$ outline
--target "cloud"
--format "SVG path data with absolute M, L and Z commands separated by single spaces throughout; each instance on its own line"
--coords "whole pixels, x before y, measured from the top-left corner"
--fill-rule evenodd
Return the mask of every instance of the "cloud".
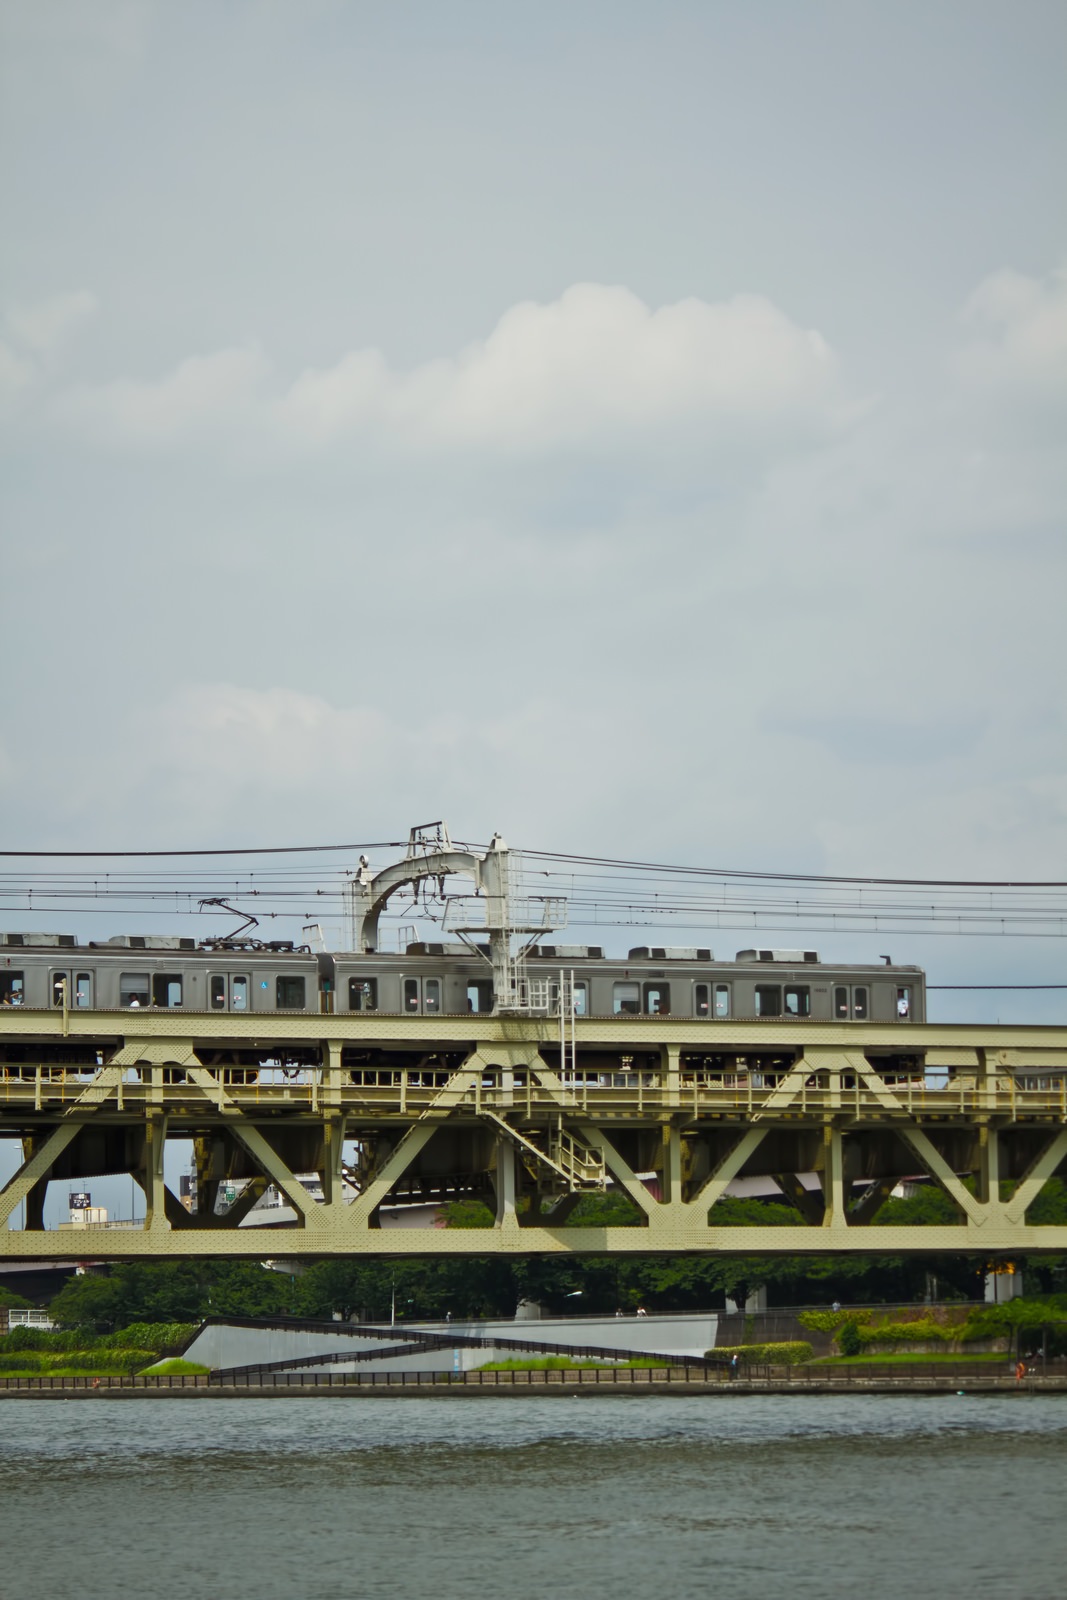
M 9 306 L 3 318 L 7 338 L 0 341 L 0 415 L 11 414 L 20 400 L 43 379 L 69 333 L 97 310 L 97 300 L 87 289 L 62 293 L 26 304 Z
M 32 385 L 35 375 L 34 364 L 21 356 L 7 343 L 0 341 L 0 415 L 5 415 L 13 410 L 20 396 Z
M 1007 269 L 987 277 L 972 294 L 963 311 L 969 335 L 959 355 L 959 370 L 963 376 L 990 385 L 1030 389 L 1067 398 L 1067 270 L 1061 269 L 1041 280 Z
M 42 357 L 52 354 L 76 325 L 94 314 L 98 308 L 97 298 L 86 289 L 62 293 L 27 305 L 11 307 L 6 316 L 6 324 L 15 341 L 25 348 Z
M 771 302 L 754 294 L 715 304 L 691 298 L 653 311 L 626 288 L 579 283 L 549 304 L 522 303 L 506 311 L 490 334 L 454 356 L 430 360 L 406 372 L 392 368 L 380 350 L 350 351 L 330 367 L 304 370 L 290 385 L 267 390 L 271 364 L 256 345 L 189 358 L 164 378 L 147 381 L 126 378 L 72 392 L 59 403 L 62 416 L 114 445 L 176 445 L 208 430 L 253 435 L 272 452 L 282 445 L 296 451 L 337 450 L 484 451 L 507 455 L 642 448 L 665 441 L 685 448 L 710 439 L 824 425 L 841 401 L 837 361 L 820 333 L 799 327 Z
M 507 310 L 487 339 L 470 344 L 457 358 L 426 363 L 407 374 L 393 372 L 378 351 L 355 351 L 330 369 L 304 371 L 279 407 L 284 424 L 310 440 L 330 440 L 373 426 L 401 429 L 422 442 L 496 447 L 527 452 L 573 447 L 699 421 L 702 425 L 756 423 L 824 405 L 836 379 L 836 361 L 820 334 L 800 328 L 765 298 L 746 294 L 716 305 L 692 298 L 653 311 L 626 288 L 587 283 L 573 286 L 547 306 L 526 301 Z
M 249 423 L 258 408 L 261 388 L 271 369 L 261 350 L 255 345 L 228 349 L 183 360 L 168 376 L 155 382 L 122 379 L 100 386 L 79 385 L 58 398 L 56 414 L 105 444 L 137 447 L 182 444 L 194 437 L 217 437 Z

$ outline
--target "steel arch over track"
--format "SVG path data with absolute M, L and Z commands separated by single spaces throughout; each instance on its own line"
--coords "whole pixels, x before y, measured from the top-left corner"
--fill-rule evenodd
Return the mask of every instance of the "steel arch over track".
M 1027 1211 L 1049 1178 L 1067 1169 L 1067 1028 L 704 1021 L 670 1017 L 578 1018 L 573 1075 L 562 1074 L 558 1021 L 538 1017 L 238 1014 L 143 1011 L 32 1011 L 6 1008 L 0 1012 L 0 1137 L 18 1142 L 22 1165 L 0 1195 L 0 1254 L 8 1257 L 120 1259 L 191 1256 L 474 1255 L 690 1252 L 761 1254 L 974 1252 L 989 1256 L 1067 1250 L 1067 1226 L 1034 1225 Z M 48 1181 L 78 1182 L 128 1172 L 145 1190 L 147 1214 L 142 1228 L 44 1231 L 43 1200 Z M 708 1212 L 736 1177 L 770 1176 L 805 1219 L 796 1227 L 711 1227 Z M 398 1198 L 449 1198 L 487 1192 L 497 1215 L 494 1229 L 380 1228 L 380 1207 Z M 957 1224 L 927 1227 L 866 1227 L 895 1182 L 921 1174 L 938 1183 L 959 1210 Z M 594 1229 L 564 1226 L 575 1196 L 610 1185 L 631 1196 L 640 1225 Z M 200 1210 L 190 1214 L 165 1185 L 163 1153 L 167 1138 L 194 1141 Z M 297 1213 L 295 1226 L 268 1234 L 239 1223 L 269 1182 Z M 245 1179 L 243 1197 L 224 1215 L 215 1210 L 220 1183 Z M 313 1198 L 295 1174 L 318 1172 L 324 1199 Z M 354 1141 L 360 1157 L 354 1174 L 342 1159 Z M 24 1201 L 26 1227 L 12 1231 L 10 1220 Z M 289 1062 L 287 1075 L 248 1062 Z M 813 1190 L 799 1176 L 813 1171 L 820 1181 Z

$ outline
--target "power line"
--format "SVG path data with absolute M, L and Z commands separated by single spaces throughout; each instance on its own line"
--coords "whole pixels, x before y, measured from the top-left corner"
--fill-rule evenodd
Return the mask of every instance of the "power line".
M 408 840 L 336 845 L 309 846 L 220 848 L 193 850 L 83 850 L 79 851 L 53 850 L 14 851 L 0 850 L 0 858 L 35 859 L 97 859 L 203 857 L 354 852 L 375 849 L 406 848 Z
M 524 849 L 520 853 L 531 858 L 632 870 L 641 870 L 697 876 L 789 882 L 930 888 L 1027 889 L 1048 888 L 1067 889 L 1067 881 L 985 880 L 941 880 L 847 876 L 818 874 L 779 873 L 755 870 L 695 867 L 579 855 L 571 855 Z

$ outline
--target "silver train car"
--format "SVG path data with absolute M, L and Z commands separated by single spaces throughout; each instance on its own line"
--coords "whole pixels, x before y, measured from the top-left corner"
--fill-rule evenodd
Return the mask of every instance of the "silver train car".
M 403 954 L 317 953 L 290 943 L 231 940 L 199 942 L 179 937 L 122 935 L 81 946 L 72 934 L 0 934 L 0 1006 L 115 1011 L 135 1008 L 182 1009 L 193 1012 L 356 1013 L 451 1016 L 492 1013 L 495 1001 L 487 946 L 426 942 L 409 944 Z M 710 948 L 637 946 L 624 958 L 605 957 L 601 946 L 539 945 L 529 952 L 525 966 L 531 980 L 541 979 L 550 1010 L 557 1010 L 561 975 L 572 989 L 575 1014 L 592 1017 L 687 1017 L 713 1024 L 726 1020 L 843 1021 L 904 1024 L 925 1021 L 925 977 L 917 966 L 823 964 L 815 951 L 754 948 L 739 951 L 733 961 L 716 960 Z

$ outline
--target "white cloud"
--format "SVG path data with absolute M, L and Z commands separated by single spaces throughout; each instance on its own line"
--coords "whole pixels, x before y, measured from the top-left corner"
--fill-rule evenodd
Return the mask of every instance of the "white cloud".
M 0 415 L 9 415 L 23 397 L 44 378 L 67 336 L 76 325 L 95 313 L 97 306 L 96 298 L 87 289 L 63 293 L 28 303 L 8 307 L 3 319 L 7 338 L 0 341 Z
M 291 388 L 279 411 L 286 424 L 310 439 L 323 440 L 351 434 L 373 424 L 402 430 L 423 441 L 536 451 L 581 446 L 690 421 L 755 423 L 824 405 L 834 386 L 837 363 L 819 333 L 799 328 L 768 300 L 747 294 L 716 305 L 692 298 L 653 311 L 626 288 L 587 283 L 574 285 L 548 306 L 526 301 L 507 310 L 487 339 L 471 344 L 455 358 L 430 362 L 405 375 L 392 371 L 378 351 L 356 351 L 328 370 L 306 370 Z
M 378 447 L 384 443 L 399 451 L 450 448 L 531 454 L 680 443 L 683 448 L 718 437 L 823 425 L 840 402 L 836 359 L 819 333 L 801 328 L 765 298 L 746 294 L 716 305 L 692 298 L 653 311 L 627 289 L 579 283 L 549 305 L 522 303 L 505 312 L 489 336 L 452 357 L 428 361 L 406 372 L 395 370 L 377 349 L 353 350 L 328 368 L 306 370 L 287 388 L 268 393 L 269 362 L 256 346 L 190 358 L 159 381 L 123 379 L 70 393 L 60 404 L 62 415 L 113 444 L 175 444 L 218 424 L 254 435 L 271 451 L 283 442 L 297 449 Z
M 247 426 L 258 408 L 261 389 L 271 367 L 260 349 L 255 345 L 228 349 L 184 360 L 166 377 L 156 382 L 122 379 L 95 388 L 85 385 L 72 389 L 57 399 L 56 414 L 103 442 L 137 447 L 180 444 L 192 437 L 217 437 L 220 432 Z
M 336 709 L 321 697 L 283 688 L 258 690 L 224 681 L 184 686 L 158 708 L 142 753 L 148 767 L 173 769 L 200 786 L 210 774 L 212 785 L 234 797 L 245 788 L 276 795 L 302 792 L 333 774 L 349 777 L 383 755 L 389 739 L 384 721 L 375 711 L 353 708 Z
M 16 353 L 7 343 L 0 341 L 0 415 L 5 415 L 13 409 L 19 397 L 33 384 L 35 369 L 32 363 Z
M 963 313 L 970 335 L 959 356 L 961 374 L 991 384 L 1027 387 L 1061 395 L 1067 394 L 1067 270 L 1061 269 L 1041 280 L 1007 269 L 987 277 L 972 294 Z
M 97 298 L 86 289 L 62 293 L 25 305 L 11 307 L 6 316 L 7 326 L 15 341 L 25 348 L 42 357 L 52 354 L 76 325 L 94 314 L 98 308 Z

